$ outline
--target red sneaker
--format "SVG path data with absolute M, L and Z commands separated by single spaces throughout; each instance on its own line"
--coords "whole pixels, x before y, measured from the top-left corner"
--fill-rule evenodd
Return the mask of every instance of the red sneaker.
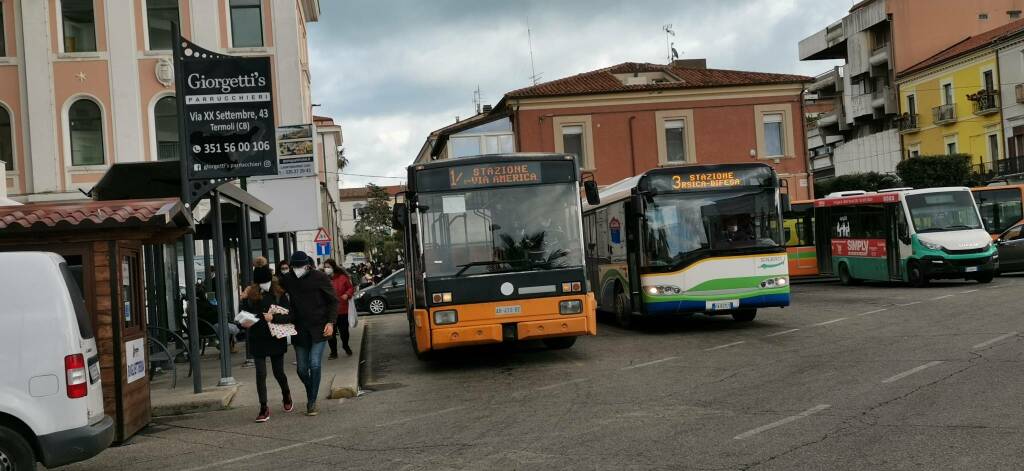
M 292 400 L 290 394 L 285 394 L 283 400 L 283 409 L 286 413 L 294 411 L 294 405 Z
M 260 412 L 255 421 L 255 422 L 259 423 L 263 423 L 268 421 L 270 417 L 270 411 L 269 407 L 261 407 Z

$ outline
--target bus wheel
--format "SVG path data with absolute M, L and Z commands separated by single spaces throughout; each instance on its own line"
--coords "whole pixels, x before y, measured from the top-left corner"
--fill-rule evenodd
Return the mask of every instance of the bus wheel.
M 995 273 L 991 271 L 987 272 L 983 272 L 978 275 L 975 279 L 980 283 L 985 284 L 990 283 L 994 280 Z
M 415 321 L 412 315 L 408 316 L 410 342 L 413 352 L 419 361 L 426 361 L 431 359 L 431 351 L 420 352 L 418 346 L 415 322 Z
M 840 283 L 844 286 L 852 286 L 858 284 L 858 280 L 852 276 L 850 272 L 847 264 L 844 263 L 839 266 L 839 273 Z
M 635 321 L 634 316 L 629 308 L 629 300 L 624 293 L 618 292 L 615 297 L 615 315 L 617 323 L 624 328 L 629 329 L 635 326 Z
M 739 310 L 735 311 L 731 314 L 734 321 L 741 322 L 749 322 L 754 320 L 757 313 L 757 309 L 747 309 L 743 310 Z
M 575 344 L 577 337 L 575 336 L 569 336 L 565 337 L 561 337 L 547 338 L 541 339 L 548 349 L 556 350 L 567 349 L 571 347 Z
M 908 279 L 910 284 L 915 287 L 925 287 L 928 283 L 928 279 L 921 268 L 918 262 L 912 261 L 908 263 Z

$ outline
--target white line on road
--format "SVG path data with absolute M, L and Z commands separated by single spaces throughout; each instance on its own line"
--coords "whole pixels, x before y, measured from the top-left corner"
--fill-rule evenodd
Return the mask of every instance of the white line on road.
M 942 296 L 932 298 L 933 301 L 945 299 L 956 296 L 954 295 L 956 294 L 951 294 Z
M 883 383 L 891 383 L 899 380 L 911 375 L 929 368 L 943 363 L 943 361 L 933 361 L 917 367 L 916 367 L 893 376 L 886 379 L 881 382 Z
M 904 307 L 919 304 L 921 304 L 921 301 L 916 301 L 912 302 L 903 304 L 898 304 L 895 306 L 900 307 Z
M 1002 335 L 981 343 L 973 346 L 971 350 L 976 350 L 981 349 L 1001 341 L 1011 337 L 1015 336 L 1019 333 L 1015 331 L 1010 333 Z
M 795 415 L 787 417 L 777 421 L 748 431 L 734 437 L 734 439 L 739 440 L 745 439 L 760 433 L 789 423 L 809 416 L 818 412 L 828 409 L 830 406 L 825 404 L 821 404 Z
M 467 406 L 457 406 L 459 407 L 454 407 L 429 413 L 411 417 L 381 424 L 378 424 L 377 427 L 383 427 L 401 424 L 404 423 L 424 418 L 464 409 Z
M 841 318 L 839 318 L 811 325 L 812 327 L 829 325 L 830 324 L 839 322 L 848 319 L 845 317 Z
M 788 330 L 767 335 L 764 337 L 773 337 L 783 335 L 789 333 L 795 332 L 800 330 L 799 328 L 796 328 Z
M 296 443 L 290 445 L 241 456 L 234 458 L 211 463 L 198 467 L 190 468 L 185 471 L 195 471 L 217 467 L 260 456 L 276 453 L 303 446 L 326 441 L 336 438 L 336 434 L 309 441 Z
M 672 360 L 678 357 L 673 356 L 661 359 L 633 365 L 622 368 L 620 369 L 625 370 L 643 367 L 649 366 L 660 363 Z
M 883 312 L 888 310 L 888 308 L 880 308 L 882 309 L 878 309 L 858 314 L 858 316 L 864 316 L 877 313 Z
M 705 349 L 705 351 L 712 351 L 720 349 L 722 349 L 741 344 L 745 343 L 745 341 L 739 341 L 735 342 Z
M 581 379 L 576 379 L 562 382 L 540 387 L 535 388 L 535 391 L 541 391 L 553 389 L 563 386 L 587 381 L 587 378 L 579 378 Z
M 972 290 L 961 291 L 960 294 L 968 294 L 973 293 L 979 291 L 978 289 L 970 289 Z

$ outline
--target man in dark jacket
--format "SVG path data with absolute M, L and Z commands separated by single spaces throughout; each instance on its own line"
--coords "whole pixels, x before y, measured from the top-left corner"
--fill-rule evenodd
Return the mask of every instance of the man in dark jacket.
M 326 274 L 315 269 L 309 256 L 301 251 L 296 251 L 291 257 L 289 264 L 291 268 L 290 272 L 280 277 L 280 283 L 289 296 L 291 307 L 290 312 L 298 334 L 291 339 L 295 350 L 298 374 L 305 387 L 307 395 L 307 416 L 318 416 L 319 410 L 316 403 L 321 381 L 321 363 L 327 339 L 333 336 L 333 321 L 338 311 L 339 302 L 329 278 Z

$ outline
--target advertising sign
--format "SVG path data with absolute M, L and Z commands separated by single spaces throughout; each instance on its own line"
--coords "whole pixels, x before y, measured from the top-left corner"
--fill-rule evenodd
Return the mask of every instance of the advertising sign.
M 886 257 L 887 244 L 885 239 L 833 239 L 831 242 L 831 248 L 833 256 L 839 256 L 882 258 Z
M 210 52 L 184 40 L 176 48 L 182 73 L 178 80 L 179 99 L 184 99 L 184 114 L 183 119 L 188 176 L 188 180 L 229 179 L 262 175 L 276 175 L 278 171 L 276 138 L 275 134 L 270 57 L 233 57 Z
M 127 371 L 127 381 L 129 384 L 146 376 L 145 338 L 139 338 L 125 343 L 125 356 Z
M 281 178 L 292 177 L 306 177 L 315 176 L 317 172 L 315 161 L 314 132 L 312 124 L 280 126 L 276 129 L 278 166 L 280 172 L 275 176 Z

